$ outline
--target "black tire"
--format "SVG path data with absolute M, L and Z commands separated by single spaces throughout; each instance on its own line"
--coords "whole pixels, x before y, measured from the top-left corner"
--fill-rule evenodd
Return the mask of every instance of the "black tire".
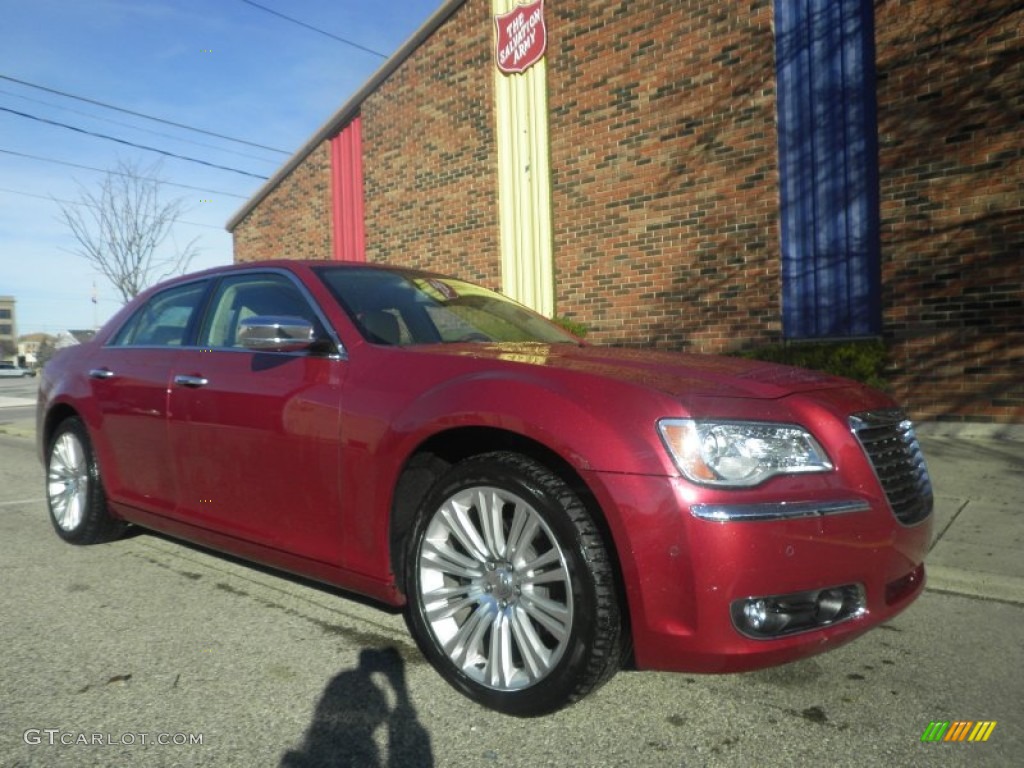
M 109 513 L 99 471 L 86 428 L 78 418 L 70 417 L 61 422 L 50 439 L 46 455 L 46 493 L 50 519 L 57 534 L 66 542 L 82 545 L 107 542 L 119 538 L 126 528 L 126 524 Z
M 425 656 L 453 687 L 484 706 L 516 717 L 547 714 L 577 701 L 607 681 L 618 669 L 622 652 L 623 628 L 613 565 L 600 532 L 584 504 L 568 485 L 542 464 L 516 453 L 496 452 L 468 459 L 452 467 L 431 489 L 420 508 L 406 556 L 407 624 Z

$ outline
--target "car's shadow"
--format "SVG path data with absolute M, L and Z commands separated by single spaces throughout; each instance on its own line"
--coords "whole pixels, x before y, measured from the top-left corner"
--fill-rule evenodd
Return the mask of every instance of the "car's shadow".
M 338 673 L 327 685 L 317 704 L 312 721 L 299 748 L 287 751 L 281 758 L 280 768 L 393 768 L 427 768 L 434 765 L 431 741 L 428 733 L 419 720 L 406 683 L 405 665 L 400 650 L 393 646 L 361 649 L 356 668 Z M 128 527 L 120 541 L 143 536 L 149 536 L 263 573 L 394 614 L 402 610 L 379 603 L 370 598 L 215 550 L 153 530 L 132 525 Z M 386 727 L 387 758 L 382 758 L 375 734 L 380 727 Z
M 394 767 L 423 768 L 434 765 L 430 736 L 418 719 L 407 689 L 404 664 L 398 651 L 393 648 L 361 650 L 358 667 L 340 673 L 332 679 L 323 692 L 301 746 L 284 754 L 279 768 L 343 768 L 348 766 L 374 768 Z M 381 727 L 386 727 L 387 758 L 383 759 L 374 733 Z
M 380 602 L 370 597 L 290 572 L 246 558 L 212 548 L 159 531 L 132 524 L 128 526 L 118 541 L 122 541 L 137 537 L 151 537 L 220 560 L 232 563 L 243 568 L 264 574 L 327 594 L 364 605 L 394 615 L 401 614 L 403 609 Z M 117 545 L 117 541 L 108 544 Z

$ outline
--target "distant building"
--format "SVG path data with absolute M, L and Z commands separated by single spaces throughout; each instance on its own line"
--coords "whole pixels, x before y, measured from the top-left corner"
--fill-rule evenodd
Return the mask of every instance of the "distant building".
M 0 296 L 0 359 L 7 359 L 13 357 L 17 350 L 17 343 L 16 308 L 15 310 L 16 299 L 11 296 Z
M 93 339 L 96 334 L 96 330 L 92 329 L 69 329 L 68 333 L 74 338 L 77 343 L 83 344 Z
M 58 334 L 54 342 L 55 348 L 60 349 L 87 342 L 95 336 L 96 331 L 89 329 L 69 329 L 71 330 L 62 331 Z
M 39 363 L 39 355 L 40 349 L 44 344 L 48 343 L 52 346 L 56 341 L 56 337 L 45 333 L 34 333 L 21 336 L 18 340 L 17 345 L 17 354 L 19 359 L 25 367 L 36 367 Z

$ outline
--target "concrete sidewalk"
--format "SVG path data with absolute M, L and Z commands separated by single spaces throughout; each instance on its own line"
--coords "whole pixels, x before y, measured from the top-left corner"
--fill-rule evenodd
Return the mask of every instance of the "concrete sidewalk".
M 936 517 L 932 548 L 926 560 L 928 589 L 1024 604 L 1024 450 L 1024 440 L 975 436 L 943 436 L 925 425 L 920 438 L 932 479 L 936 498 Z
M 7 407 L 28 406 L 34 406 L 37 401 L 31 398 L 27 398 L 4 396 L 0 396 L 0 421 L 3 420 L 3 409 Z
M 997 429 L 981 426 L 970 428 L 959 427 L 954 431 L 945 426 L 924 424 L 919 430 L 936 497 L 933 544 L 926 561 L 928 589 L 1003 601 L 1024 605 L 1024 441 L 1024 430 L 1018 426 Z M 35 419 L 6 420 L 4 416 L 4 405 L 32 405 L 34 400 L 14 403 L 15 398 L 3 398 L 0 402 L 0 433 L 34 440 Z

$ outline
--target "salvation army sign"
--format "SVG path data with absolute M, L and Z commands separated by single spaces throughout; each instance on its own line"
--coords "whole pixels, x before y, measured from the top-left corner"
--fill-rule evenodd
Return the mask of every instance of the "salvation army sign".
M 515 74 L 523 72 L 537 62 L 545 53 L 547 37 L 543 13 L 543 0 L 536 1 L 518 5 L 508 13 L 496 15 L 494 19 L 497 33 L 496 40 L 496 60 L 499 70 L 506 74 Z

